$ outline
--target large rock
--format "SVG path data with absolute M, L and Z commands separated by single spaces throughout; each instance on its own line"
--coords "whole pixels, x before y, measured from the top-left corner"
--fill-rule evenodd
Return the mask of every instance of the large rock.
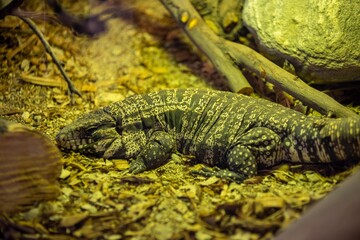
M 360 81 L 360 0 L 246 0 L 243 12 L 243 19 L 246 25 L 254 35 L 257 41 L 260 51 L 267 57 L 282 67 L 285 59 L 294 66 L 298 75 L 308 82 L 325 83 L 333 82 Z

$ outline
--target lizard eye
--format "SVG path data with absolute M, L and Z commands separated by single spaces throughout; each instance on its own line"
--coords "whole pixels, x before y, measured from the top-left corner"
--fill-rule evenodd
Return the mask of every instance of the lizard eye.
M 106 130 L 109 129 L 114 128 L 113 124 L 109 123 L 105 123 L 101 125 L 91 126 L 90 126 L 84 130 L 85 134 L 83 135 L 90 137 L 96 135 L 97 131 L 98 132 L 108 131 Z
M 85 135 L 89 136 L 93 135 L 94 132 L 100 128 L 101 127 L 95 126 L 90 126 L 92 127 L 88 127 L 85 131 Z

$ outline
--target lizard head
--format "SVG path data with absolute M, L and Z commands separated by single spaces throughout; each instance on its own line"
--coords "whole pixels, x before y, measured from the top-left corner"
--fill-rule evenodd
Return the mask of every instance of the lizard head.
M 61 130 L 56 137 L 56 140 L 59 147 L 65 150 L 71 150 L 93 155 L 99 157 L 108 158 L 109 153 L 107 153 L 115 141 L 118 149 L 121 149 L 121 139 L 116 127 L 117 124 L 114 118 L 110 115 L 101 110 L 96 110 L 79 118 L 72 123 Z

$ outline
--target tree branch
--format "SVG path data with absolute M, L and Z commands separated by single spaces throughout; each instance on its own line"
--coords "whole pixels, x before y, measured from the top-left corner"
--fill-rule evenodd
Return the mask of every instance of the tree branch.
M 182 27 L 191 40 L 206 54 L 213 63 L 219 72 L 220 72 L 228 79 L 230 87 L 233 92 L 248 94 L 253 91 L 251 87 L 239 69 L 240 66 L 245 67 L 267 81 L 290 94 L 308 106 L 327 116 L 340 117 L 359 117 L 357 114 L 342 105 L 329 96 L 311 87 L 296 76 L 279 67 L 263 56 L 255 51 L 243 45 L 225 40 L 215 34 L 206 24 L 188 0 L 160 0 Z
M 359 117 L 356 113 L 342 105 L 326 94 L 318 90 L 311 87 L 298 77 L 284 70 L 260 54 L 249 48 L 243 45 L 228 41 L 227 40 L 224 50 L 232 56 L 234 62 L 247 68 L 251 71 L 262 77 L 267 81 L 273 84 L 302 102 L 306 105 L 327 116 L 342 117 Z
M 228 81 L 230 89 L 234 92 L 246 94 L 248 95 L 254 91 L 242 73 L 228 55 L 225 54 L 220 48 L 221 44 L 224 40 L 211 31 L 201 17 L 193 7 L 189 1 L 176 0 L 172 1 L 166 0 L 161 0 L 163 4 L 175 18 L 183 28 L 185 32 L 198 48 L 202 50 L 207 55 L 218 71 L 226 77 Z

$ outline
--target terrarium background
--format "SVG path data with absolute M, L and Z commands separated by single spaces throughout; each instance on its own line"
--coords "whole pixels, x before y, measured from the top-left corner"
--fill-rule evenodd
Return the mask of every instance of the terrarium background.
M 190 175 L 189 170 L 199 167 L 191 165 L 191 158 L 174 156 L 173 161 L 155 170 L 136 175 L 125 175 L 121 172 L 128 167 L 127 162 L 121 159 L 112 161 L 91 158 L 75 153 L 64 153 L 62 173 L 60 177 L 61 194 L 56 200 L 37 203 L 20 213 L 9 217 L 1 216 L 0 226 L 4 236 L 18 236 L 24 233 L 28 238 L 44 234 L 50 239 L 94 238 L 117 239 L 132 237 L 142 239 L 191 239 L 194 235 L 198 239 L 222 238 L 263 239 L 271 237 L 274 233 L 299 217 L 310 204 L 323 197 L 339 182 L 349 175 L 352 170 L 342 171 L 345 167 L 333 165 L 321 166 L 281 166 L 276 169 L 261 171 L 259 176 L 248 180 L 242 184 L 231 183 L 223 180 Z M 82 36 L 74 36 L 70 30 L 60 25 L 43 21 L 36 21 L 58 57 L 63 62 L 66 72 L 82 94 L 81 98 L 76 96 L 74 105 L 70 104 L 65 84 L 41 43 L 27 25 L 15 17 L 6 17 L 0 24 L 0 92 L 0 117 L 22 123 L 44 133 L 53 140 L 58 131 L 81 114 L 133 94 L 159 90 L 164 88 L 211 87 L 226 89 L 224 79 L 218 75 L 211 64 L 188 40 L 160 3 L 155 1 L 136 0 L 132 1 L 110 1 L 122 9 L 123 14 L 108 21 L 108 31 L 92 39 Z M 60 1 L 68 10 L 77 15 L 85 15 L 99 11 L 104 8 L 95 1 Z M 25 1 L 21 8 L 37 12 L 50 11 L 43 1 Z

